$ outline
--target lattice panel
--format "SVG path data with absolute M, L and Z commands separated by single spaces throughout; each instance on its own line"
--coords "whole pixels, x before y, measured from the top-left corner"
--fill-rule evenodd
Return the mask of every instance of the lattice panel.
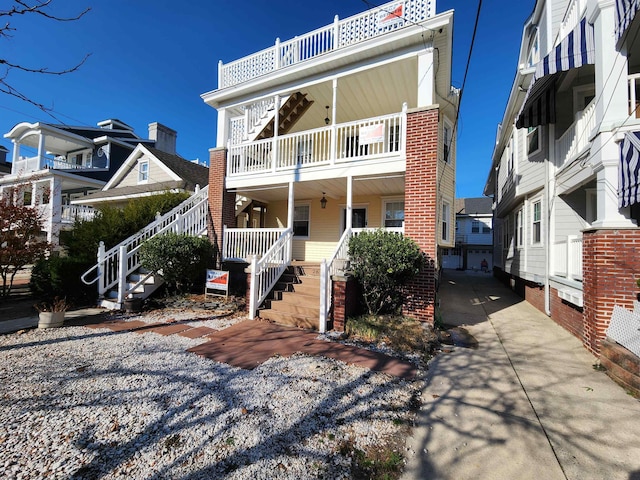
M 640 358 L 640 317 L 636 314 L 626 309 L 615 305 L 613 311 L 610 324 L 606 332 L 607 336 L 614 340 Z

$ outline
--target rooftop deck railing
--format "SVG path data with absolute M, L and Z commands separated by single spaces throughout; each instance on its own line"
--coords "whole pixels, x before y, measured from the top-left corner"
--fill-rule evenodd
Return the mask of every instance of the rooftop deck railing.
M 288 67 L 320 56 L 397 30 L 423 21 L 435 15 L 436 0 L 402 0 L 390 2 L 357 15 L 341 20 L 336 16 L 333 23 L 287 41 L 281 42 L 277 39 L 274 46 L 226 64 L 220 62 L 218 75 L 219 81 L 218 90 L 234 86 L 280 69 Z

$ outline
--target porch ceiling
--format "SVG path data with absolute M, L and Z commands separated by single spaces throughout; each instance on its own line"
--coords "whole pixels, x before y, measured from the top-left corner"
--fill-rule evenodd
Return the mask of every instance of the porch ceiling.
M 404 173 L 392 175 L 361 177 L 353 177 L 353 197 L 374 196 L 392 196 L 404 194 Z M 324 194 L 326 198 L 335 200 L 345 198 L 347 194 L 347 178 L 319 180 L 312 182 L 298 182 L 294 184 L 294 197 L 296 201 L 303 200 L 320 199 Z M 288 185 L 284 184 L 261 189 L 237 189 L 236 194 L 267 203 L 279 201 L 286 201 L 288 197 Z

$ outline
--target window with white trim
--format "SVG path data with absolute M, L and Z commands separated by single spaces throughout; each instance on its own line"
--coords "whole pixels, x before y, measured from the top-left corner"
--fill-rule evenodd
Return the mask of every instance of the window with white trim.
M 536 244 L 541 243 L 541 226 L 541 222 L 542 218 L 541 213 L 541 201 L 539 200 L 532 204 L 532 243 Z
M 510 237 L 509 218 L 505 217 L 503 221 L 502 229 L 503 239 L 503 249 L 508 249 L 510 245 Z
M 482 233 L 485 234 L 491 233 L 492 229 L 491 225 L 490 224 L 491 220 L 488 220 L 489 223 L 482 222 Z
M 449 123 L 445 120 L 443 130 L 443 158 L 446 163 L 450 163 L 451 159 L 452 145 L 452 128 Z
M 478 220 L 472 220 L 472 224 L 471 231 L 473 233 L 480 233 L 480 221 Z
M 523 212 L 521 208 L 516 214 L 516 245 L 519 249 L 523 246 L 524 242 L 524 233 Z
M 527 66 L 532 67 L 538 63 L 540 59 L 540 52 L 539 43 L 538 30 L 536 27 L 530 43 L 529 48 L 527 59 Z
M 384 213 L 385 211 L 384 226 L 385 228 L 398 227 L 402 227 L 404 223 L 404 201 L 384 201 Z
M 527 154 L 531 155 L 538 152 L 540 149 L 540 135 L 539 131 L 540 127 L 536 126 L 534 127 L 528 127 L 527 134 Z
M 149 162 L 147 161 L 143 161 L 138 163 L 138 183 L 140 183 L 147 182 L 149 178 Z
M 293 232 L 294 236 L 299 237 L 309 237 L 310 227 L 310 209 L 309 205 L 300 205 L 294 207 L 294 213 Z
M 443 241 L 449 241 L 450 237 L 449 230 L 451 205 L 447 202 L 443 201 L 442 208 L 441 232 L 441 237 Z

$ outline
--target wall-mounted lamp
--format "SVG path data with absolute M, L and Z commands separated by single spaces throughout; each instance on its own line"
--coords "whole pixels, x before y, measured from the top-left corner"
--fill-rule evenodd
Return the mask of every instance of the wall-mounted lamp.
M 324 120 L 326 125 L 329 125 L 330 121 L 331 121 L 329 117 L 329 106 L 326 106 L 326 116 Z
M 323 193 L 323 196 L 320 201 L 322 210 L 323 209 L 325 209 L 327 204 L 327 199 L 325 197 L 325 192 L 321 192 Z

